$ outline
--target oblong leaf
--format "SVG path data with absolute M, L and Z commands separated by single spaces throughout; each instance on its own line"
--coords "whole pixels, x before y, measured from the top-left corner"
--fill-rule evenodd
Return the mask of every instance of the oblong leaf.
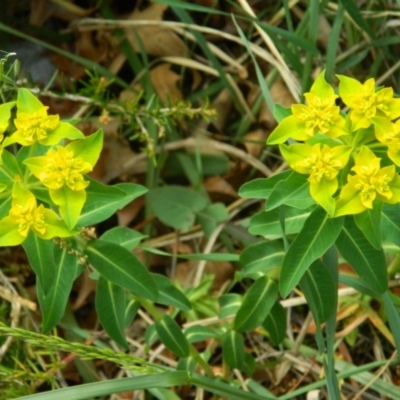
M 183 292 L 175 286 L 172 283 L 168 278 L 162 275 L 153 273 L 152 277 L 157 286 L 159 294 L 157 301 L 158 303 L 175 307 L 183 311 L 188 311 L 192 308 L 190 302 Z
M 245 349 L 244 342 L 242 334 L 234 330 L 228 330 L 224 335 L 221 342 L 222 346 L 223 358 L 224 362 L 231 368 L 242 369 L 244 365 L 245 355 Z
M 279 285 L 281 296 L 286 297 L 297 284 L 311 263 L 323 255 L 335 242 L 343 226 L 343 218 L 329 218 L 327 214 L 322 208 L 319 207 L 314 210 L 306 221 L 303 228 L 289 248 L 287 253 L 283 261 Z
M 357 273 L 367 284 L 373 292 L 379 295 L 384 293 L 387 289 L 388 283 L 385 255 L 382 249 L 377 249 L 373 247 L 356 225 L 352 216 L 349 216 L 345 218 L 345 223 L 341 232 L 336 241 L 336 246 L 343 257 L 352 267 Z
M 368 209 L 361 213 L 354 216 L 355 222 L 358 227 L 363 233 L 365 237 L 370 243 L 374 247 L 377 249 L 380 249 L 382 245 L 381 222 L 382 208 L 382 203 L 376 202 L 375 200 L 373 209 Z
M 186 338 L 181 329 L 175 321 L 169 315 L 165 315 L 163 318 L 155 323 L 155 327 L 158 335 L 162 343 L 170 350 L 180 357 L 184 358 L 189 356 L 189 344 Z
M 51 288 L 48 292 L 38 296 L 43 317 L 42 326 L 43 332 L 47 333 L 61 320 L 64 315 L 65 310 L 72 288 L 73 283 L 76 277 L 79 266 L 78 262 L 78 258 L 75 254 L 71 254 L 67 248 L 61 248 L 57 245 L 53 246 L 54 256 L 54 263 L 52 266 L 52 284 Z M 41 290 L 40 283 L 37 289 Z
M 102 326 L 113 340 L 125 349 L 129 348 L 124 333 L 125 320 L 126 298 L 124 289 L 120 286 L 114 284 L 101 276 L 100 276 L 97 283 L 95 302 L 96 311 Z
M 302 290 L 313 313 L 316 323 L 320 324 L 327 321 L 332 314 L 336 310 L 337 298 L 337 288 L 330 272 L 320 260 L 315 260 L 305 272 L 300 282 L 300 287 Z
M 263 211 L 251 217 L 249 228 L 249 232 L 254 235 L 261 235 L 267 239 L 271 240 L 282 237 L 282 229 L 280 219 L 280 208 L 276 208 L 270 211 Z M 284 207 L 285 225 L 285 234 L 287 235 L 299 233 L 304 225 L 311 212 L 310 209 L 298 209 L 291 207 L 281 206 Z
M 384 204 L 382 208 L 381 221 L 381 228 L 383 239 L 392 243 L 400 247 L 400 204 Z
M 212 329 L 205 326 L 199 325 L 195 325 L 186 329 L 184 333 L 189 343 L 193 343 L 210 339 L 211 338 L 215 338 L 218 336 L 216 332 Z
M 305 209 L 316 203 L 311 196 L 309 190 L 309 183 L 307 179 L 307 175 L 300 174 L 293 171 L 291 175 L 284 180 L 281 180 L 274 188 L 270 195 L 266 204 L 266 211 L 271 210 L 283 204 L 285 204 L 296 208 Z
M 266 318 L 276 299 L 278 292 L 278 287 L 275 281 L 272 280 L 265 276 L 263 276 L 253 283 L 253 284 L 247 291 L 243 298 L 242 304 L 236 314 L 233 325 L 235 330 L 242 331 L 252 330 L 261 325 L 262 321 Z
M 262 323 L 263 328 L 267 331 L 270 337 L 273 344 L 278 345 L 284 340 L 286 332 L 287 319 L 285 310 L 279 302 L 275 302 L 273 306 L 268 314 L 266 318 Z
M 249 276 L 256 273 L 260 273 L 267 275 L 275 272 L 276 269 L 281 267 L 285 253 L 283 244 L 281 240 L 277 240 L 275 241 L 264 241 L 253 244 L 247 247 L 241 252 L 239 261 L 242 268 L 237 274 L 241 277 Z
M 132 253 L 124 248 L 116 244 L 97 239 L 89 242 L 84 252 L 87 256 L 90 263 L 102 276 L 115 284 L 124 288 L 139 296 L 143 297 L 152 301 L 157 301 L 158 289 L 150 273 Z
M 256 198 L 267 199 L 270 195 L 273 189 L 280 180 L 286 179 L 292 172 L 288 170 L 272 176 L 269 178 L 258 178 L 246 183 L 241 186 L 238 193 L 240 197 L 247 198 Z
M 142 239 L 146 237 L 146 236 L 134 230 L 127 227 L 122 226 L 118 226 L 108 230 L 103 234 L 101 235 L 100 239 L 103 240 L 114 243 L 116 243 L 128 250 L 132 250 L 139 244 Z
M 90 184 L 86 189 L 86 201 L 78 221 L 78 226 L 86 226 L 96 224 L 105 220 L 136 198 L 147 192 L 147 189 L 143 186 L 131 183 L 122 183 L 111 186 L 104 185 L 90 179 Z

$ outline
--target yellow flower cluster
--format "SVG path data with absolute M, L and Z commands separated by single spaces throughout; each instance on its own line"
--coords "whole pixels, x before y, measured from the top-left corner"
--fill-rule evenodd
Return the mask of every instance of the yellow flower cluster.
M 316 202 L 324 208 L 328 214 L 335 217 L 360 213 L 368 209 L 372 209 L 377 201 L 392 204 L 400 202 L 400 178 L 396 169 L 400 164 L 400 121 L 393 121 L 400 117 L 400 99 L 394 98 L 392 88 L 375 88 L 375 79 L 369 79 L 363 84 L 352 78 L 339 75 L 339 95 L 335 94 L 334 89 L 325 80 L 323 71 L 317 78 L 310 91 L 304 95 L 307 105 L 297 104 L 291 106 L 291 115 L 283 119 L 267 140 L 267 144 L 279 144 L 281 152 L 291 168 L 298 173 L 308 175 L 310 194 Z M 345 115 L 335 103 L 339 96 L 344 103 L 351 110 Z M 375 154 L 376 149 L 387 154 L 387 158 L 383 159 Z M 288 145 L 284 144 L 288 139 L 292 143 Z M 305 143 L 294 143 L 300 141 Z

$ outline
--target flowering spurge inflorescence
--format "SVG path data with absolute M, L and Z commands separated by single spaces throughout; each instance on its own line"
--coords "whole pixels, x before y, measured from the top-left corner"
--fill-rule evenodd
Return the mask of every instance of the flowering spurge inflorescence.
M 0 153 L 1 157 L 0 170 L 0 246 L 9 246 L 21 244 L 32 234 L 47 240 L 56 237 L 66 237 L 74 235 L 78 232 L 76 226 L 87 198 L 86 189 L 90 182 L 84 176 L 92 170 L 99 157 L 103 142 L 103 135 L 101 131 L 86 137 L 81 131 L 69 123 L 60 121 L 59 115 L 48 115 L 48 109 L 28 89 L 19 89 L 16 102 L 11 102 L 0 105 Z M 5 148 L 13 144 L 19 144 L 21 148 L 15 156 Z M 17 129 L 3 139 L 4 133 L 13 126 Z M 16 105 L 16 117 L 10 125 L 12 110 Z M 64 140 L 70 141 L 67 145 Z
M 393 121 L 400 117 L 400 99 L 394 98 L 392 88 L 375 88 L 375 79 L 369 79 L 363 84 L 352 78 L 339 75 L 340 84 L 337 97 L 333 88 L 325 80 L 323 71 L 317 78 L 310 91 L 304 95 L 308 105 L 296 104 L 291 106 L 291 114 L 283 119 L 267 140 L 267 144 L 279 144 L 282 155 L 288 163 L 291 169 L 300 174 L 308 175 L 309 192 L 314 201 L 324 208 L 331 217 L 356 214 L 373 209 L 375 204 L 382 203 L 395 204 L 400 202 L 400 178 L 396 169 L 400 164 L 400 121 Z M 346 115 L 336 104 L 339 97 L 349 109 Z M 289 145 L 284 144 L 287 140 L 291 141 Z M 294 143 L 299 140 L 305 143 Z

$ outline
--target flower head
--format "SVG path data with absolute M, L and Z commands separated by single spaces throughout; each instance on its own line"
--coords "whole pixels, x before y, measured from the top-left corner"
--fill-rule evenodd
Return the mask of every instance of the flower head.
M 49 194 L 51 199 L 56 205 L 60 206 L 59 211 L 66 223 L 68 227 L 72 229 L 76 224 L 86 200 L 86 193 L 85 189 L 89 185 L 89 181 L 84 180 L 84 175 L 92 170 L 100 154 L 102 148 L 103 138 L 101 131 L 94 134 L 83 139 L 70 143 L 64 147 L 58 145 L 55 149 L 51 149 L 43 156 L 30 158 L 24 161 L 32 173 L 43 185 L 49 189 Z
M 272 133 L 268 139 L 268 144 L 276 144 L 285 142 L 289 138 L 297 140 L 305 140 L 309 139 L 319 132 L 333 138 L 346 134 L 344 118 L 340 114 L 340 109 L 335 105 L 335 101 L 338 96 L 334 94 L 334 89 L 324 80 L 324 71 L 316 79 L 309 92 L 304 95 L 308 105 L 299 104 L 295 104 L 291 106 L 292 115 L 284 119 Z
M 337 176 L 341 170 L 346 166 L 351 152 L 351 148 L 344 146 L 328 147 L 330 146 L 318 144 L 312 146 L 307 144 L 294 144 L 289 146 L 283 145 L 280 146 L 281 153 L 293 170 L 299 173 L 309 175 L 308 181 L 310 182 L 310 193 L 314 200 L 324 208 L 331 216 L 334 212 L 334 201 L 332 197 L 338 188 L 338 181 Z
M 367 209 L 372 209 L 375 200 L 379 200 L 385 203 L 394 204 L 400 202 L 400 178 L 396 172 L 394 164 L 380 169 L 380 160 L 367 146 L 362 146 L 360 151 L 355 160 L 355 166 L 351 169 L 357 174 L 348 176 L 347 184 L 342 189 L 339 198 L 337 202 L 335 216 L 361 213 Z
M 393 89 L 389 88 L 375 89 L 375 81 L 373 78 L 369 79 L 363 84 L 355 79 L 340 75 L 337 76 L 340 80 L 339 93 L 343 101 L 351 110 L 350 117 L 352 124 L 352 130 L 357 130 L 361 128 L 368 128 L 373 122 L 373 117 L 383 117 L 392 120 L 400 116 L 400 99 L 393 98 Z
M 393 123 L 385 118 L 377 117 L 372 120 L 375 126 L 375 135 L 378 140 L 389 148 L 387 152 L 389 158 L 398 166 L 400 166 L 400 119 Z
M 79 139 L 85 136 L 76 128 L 70 124 L 65 122 L 60 122 L 58 115 L 48 115 L 47 111 L 48 107 L 44 106 L 29 90 L 21 88 L 18 92 L 17 103 L 17 115 L 14 123 L 17 129 L 13 134 L 5 139 L 4 147 L 17 142 L 23 146 L 30 146 L 36 143 L 47 145 L 53 145 L 58 143 L 63 139 Z
M 33 194 L 22 186 L 19 182 L 16 182 L 13 187 L 11 208 L 8 215 L 0 221 L 0 246 L 11 246 L 21 244 L 28 236 L 32 232 L 39 237 L 47 240 L 56 236 L 61 237 L 68 237 L 75 233 L 67 228 L 64 222 L 60 220 L 53 210 L 47 209 L 42 205 L 37 206 L 37 201 Z
M 36 161 L 41 161 L 42 168 L 34 168 L 31 162 L 35 159 L 31 159 L 28 165 L 32 166 L 31 170 L 43 184 L 46 187 L 53 190 L 57 190 L 61 188 L 65 185 L 69 187 L 72 191 L 77 191 L 85 189 L 89 183 L 83 179 L 83 174 L 85 174 L 92 170 L 92 165 L 85 161 L 79 157 L 74 157 L 74 154 L 65 147 L 58 146 L 56 150 L 50 149 L 45 156 L 36 158 Z

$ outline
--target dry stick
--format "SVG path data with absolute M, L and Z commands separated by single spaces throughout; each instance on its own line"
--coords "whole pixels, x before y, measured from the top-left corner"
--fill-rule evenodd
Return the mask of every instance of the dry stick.
M 167 27 L 186 38 L 193 41 L 197 40 L 191 33 L 187 32 L 184 28 L 215 35 L 238 44 L 244 47 L 247 46 L 240 37 L 226 33 L 216 29 L 183 23 L 164 21 L 145 20 L 133 21 L 124 21 L 102 20 L 86 18 L 79 21 L 79 23 L 74 25 L 77 30 L 84 31 L 102 29 L 112 29 L 137 26 L 149 26 L 154 25 Z M 291 72 L 268 36 L 265 38 L 266 33 L 257 25 L 255 25 L 258 30 L 261 30 L 263 39 L 268 41 L 276 57 L 272 56 L 267 50 L 251 42 L 247 43 L 253 53 L 263 59 L 277 69 L 296 101 L 299 101 L 300 86 L 298 82 Z M 217 56 L 231 65 L 237 67 L 239 63 L 232 59 L 226 60 L 226 54 L 222 52 L 214 45 L 208 42 L 207 44 L 212 52 Z M 241 77 L 247 76 L 243 72 L 244 66 L 238 72 Z
M 244 151 L 228 144 L 209 139 L 188 138 L 181 140 L 167 143 L 163 147 L 159 146 L 155 148 L 155 152 L 157 153 L 161 151 L 173 151 L 181 149 L 194 148 L 205 148 L 224 152 L 245 162 L 259 171 L 264 175 L 268 177 L 274 174 L 267 166 L 257 159 Z M 147 159 L 147 153 L 141 153 L 131 158 L 122 165 L 122 171 L 118 171 L 118 176 L 122 173 L 128 173 L 133 172 L 136 164 Z M 117 178 L 116 176 L 112 176 L 111 179 Z
M 397 357 L 397 351 L 395 350 L 392 355 L 387 361 L 386 364 L 381 367 L 377 372 L 373 379 L 367 384 L 354 396 L 352 400 L 356 400 L 360 398 L 361 398 L 362 394 L 371 387 L 374 382 L 379 379 L 379 378 L 385 371 L 389 367 L 391 362 Z

